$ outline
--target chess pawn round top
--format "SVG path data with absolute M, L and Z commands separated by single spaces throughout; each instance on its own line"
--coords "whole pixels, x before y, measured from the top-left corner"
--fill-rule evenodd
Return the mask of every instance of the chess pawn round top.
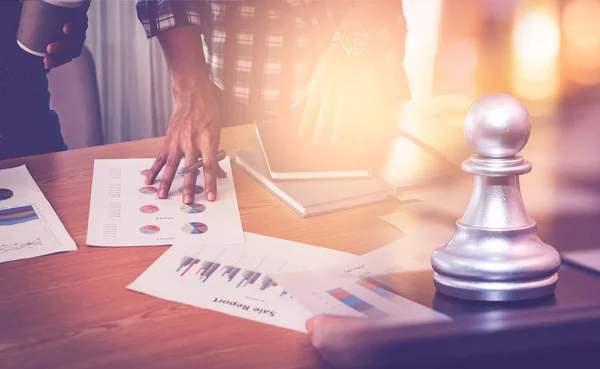
M 530 137 L 531 125 L 529 114 L 520 101 L 510 95 L 497 93 L 483 96 L 474 102 L 467 113 L 464 123 L 464 133 L 469 146 L 480 156 L 492 158 L 507 158 L 515 156 L 523 149 Z

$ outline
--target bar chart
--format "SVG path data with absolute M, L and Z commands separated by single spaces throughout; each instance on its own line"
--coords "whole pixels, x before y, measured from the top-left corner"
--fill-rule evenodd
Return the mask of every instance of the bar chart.
M 405 299 L 401 296 L 400 292 L 378 280 L 372 278 L 368 278 L 359 281 L 358 284 L 376 294 L 388 300 L 394 301 L 396 299 L 403 301 Z
M 266 274 L 250 269 L 245 269 L 235 265 L 224 265 L 217 261 L 185 256 L 181 259 L 175 270 L 181 277 L 192 277 L 203 283 L 208 283 L 217 288 L 224 283 L 233 286 L 237 289 L 246 289 L 263 294 L 267 291 L 278 294 L 276 296 L 291 298 L 287 293 L 281 289 L 275 281 Z M 279 266 L 277 270 L 269 269 L 275 272 L 279 272 L 287 264 L 264 258 L 256 264 L 258 266 L 262 265 Z M 227 258 L 226 252 L 222 252 L 215 258 Z
M 347 306 L 365 315 L 370 318 L 375 318 L 387 316 L 387 314 L 365 301 L 347 291 L 347 290 L 340 288 L 335 288 L 327 291 L 328 294 L 337 300 L 341 302 Z

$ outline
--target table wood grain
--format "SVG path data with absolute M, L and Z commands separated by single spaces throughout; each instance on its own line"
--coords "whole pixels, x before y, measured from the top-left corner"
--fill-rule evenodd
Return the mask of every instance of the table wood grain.
M 0 264 L 0 368 L 50 368 L 54 369 L 123 368 L 303 368 L 324 366 L 311 348 L 304 334 L 156 298 L 127 290 L 126 286 L 134 280 L 165 251 L 167 247 L 135 247 L 107 248 L 89 247 L 85 245 L 93 165 L 95 159 L 155 157 L 163 138 L 150 139 L 10 160 L 0 162 L 0 169 L 25 164 L 77 244 L 77 251 Z M 361 254 L 372 250 L 402 237 L 402 232 L 378 218 L 383 215 L 399 211 L 404 205 L 397 200 L 309 218 L 301 217 L 238 167 L 232 164 L 243 227 L 245 231 Z M 231 154 L 240 149 L 258 145 L 251 125 L 225 128 L 222 133 L 221 147 Z

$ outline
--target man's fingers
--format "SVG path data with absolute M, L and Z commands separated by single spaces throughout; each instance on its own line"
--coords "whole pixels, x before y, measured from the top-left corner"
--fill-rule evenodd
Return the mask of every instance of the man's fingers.
M 82 22 L 78 21 L 80 22 L 72 22 L 68 23 L 63 26 L 63 33 L 66 35 L 71 36 L 75 36 L 75 37 L 83 35 L 85 38 L 85 31 L 87 30 L 88 26 L 87 22 Z
M 203 169 L 205 186 L 206 194 L 206 199 L 209 201 L 215 201 L 217 194 L 217 189 L 216 182 L 218 170 L 217 169 L 218 164 L 216 158 L 217 149 L 213 143 L 209 141 L 213 139 L 209 137 L 202 143 L 201 147 L 203 163 Z
M 61 41 L 49 44 L 46 51 L 50 56 L 59 55 L 68 55 L 72 57 L 76 57 L 79 51 L 82 47 L 81 43 L 65 41 Z
M 180 163 L 181 159 L 183 155 L 173 149 L 169 154 L 165 164 L 163 174 L 159 188 L 158 197 L 161 199 L 168 197 L 172 182 L 175 176 Z
M 298 136 L 299 139 L 303 139 L 305 137 L 312 137 L 314 133 L 314 129 L 321 104 L 321 94 L 316 93 L 312 92 L 309 96 L 305 107 L 302 116 L 299 129 Z
M 158 155 L 148 173 L 145 182 L 146 185 L 152 185 L 156 179 L 159 173 L 165 165 L 168 155 L 168 150 L 163 149 Z
M 65 54 L 57 54 L 53 55 L 49 55 L 44 58 L 44 65 L 46 69 L 50 69 L 59 67 L 60 66 L 70 62 L 73 58 L 71 55 Z
M 184 174 L 184 183 L 183 188 L 182 199 L 184 203 L 189 204 L 194 201 L 196 184 L 198 174 L 198 170 L 194 170 Z M 185 157 L 185 166 L 194 165 L 198 160 L 198 155 L 187 154 Z
M 324 92 L 320 108 L 317 115 L 313 136 L 313 143 L 318 144 L 316 143 L 322 142 L 331 131 L 332 123 L 333 119 L 341 113 L 338 109 L 336 102 L 337 99 L 334 94 L 332 89 L 329 89 Z
M 346 119 L 346 114 L 344 114 L 344 99 L 341 97 L 337 97 L 335 102 L 336 106 L 334 120 L 333 118 L 332 136 L 332 140 L 335 144 L 340 141 L 343 133 L 344 119 Z

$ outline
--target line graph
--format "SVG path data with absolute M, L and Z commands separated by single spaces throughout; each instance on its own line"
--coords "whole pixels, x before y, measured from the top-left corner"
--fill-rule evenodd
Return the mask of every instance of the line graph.
M 0 244 L 0 253 L 15 251 L 18 251 L 27 248 L 31 248 L 35 246 L 42 246 L 43 244 L 40 238 L 38 238 L 34 240 L 29 242 L 20 243 L 16 243 Z

